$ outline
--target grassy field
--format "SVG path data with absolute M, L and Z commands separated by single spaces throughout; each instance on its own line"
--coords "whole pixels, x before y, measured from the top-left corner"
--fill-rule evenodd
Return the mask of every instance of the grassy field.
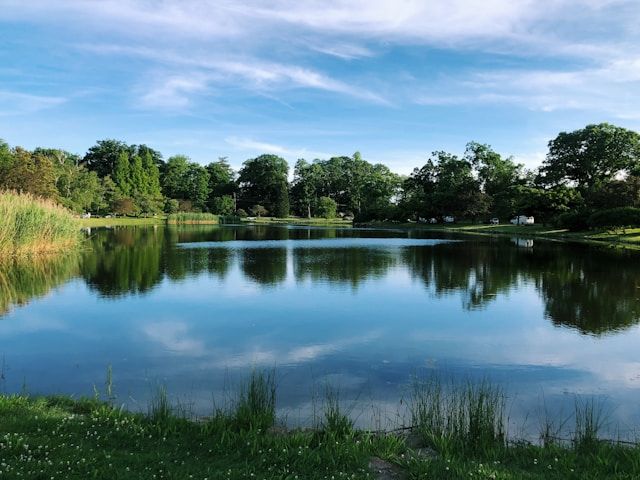
M 486 384 L 450 390 L 429 383 L 415 389 L 411 407 L 415 428 L 412 434 L 357 431 L 342 412 L 336 397 L 328 396 L 313 429 L 288 431 L 276 425 L 274 376 L 254 373 L 239 391 L 235 399 L 223 408 L 213 409 L 210 417 L 196 421 L 186 418 L 182 410 L 170 406 L 165 389 L 159 389 L 146 415 L 130 413 L 118 408 L 109 391 L 105 402 L 96 399 L 74 400 L 62 397 L 36 398 L 0 395 L 0 478 L 59 479 L 334 479 L 382 479 L 370 463 L 375 457 L 407 479 L 569 479 L 640 479 L 640 448 L 598 441 L 599 416 L 587 403 L 577 410 L 575 432 L 570 442 L 558 443 L 549 436 L 541 446 L 509 440 L 504 431 L 504 398 L 499 390 Z
M 159 216 L 157 217 L 143 217 L 137 218 L 125 217 L 103 218 L 91 218 L 78 220 L 80 227 L 100 227 L 123 226 L 133 226 L 156 225 L 162 225 L 166 224 L 166 216 Z
M 242 221 L 255 224 L 284 224 L 310 226 L 336 226 L 347 227 L 352 226 L 353 222 L 350 220 L 346 220 L 338 218 L 333 219 L 317 218 L 293 217 L 282 218 L 270 217 L 252 217 L 252 220 L 244 219 Z
M 28 194 L 21 194 L 10 192 L 0 192 L 0 257 L 16 256 L 57 252 L 77 245 L 80 239 L 77 222 L 70 212 L 51 201 L 40 199 Z

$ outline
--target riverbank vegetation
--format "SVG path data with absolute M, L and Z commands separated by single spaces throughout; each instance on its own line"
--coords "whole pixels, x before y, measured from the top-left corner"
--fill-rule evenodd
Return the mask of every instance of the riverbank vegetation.
M 49 200 L 44 200 L 30 194 L 22 194 L 0 190 L 0 257 L 57 252 L 73 246 L 79 242 L 78 226 L 75 218 L 64 208 Z
M 541 443 L 518 441 L 507 436 L 505 413 L 506 396 L 489 382 L 448 386 L 436 381 L 421 382 L 414 388 L 410 406 L 413 428 L 390 432 L 374 432 L 357 430 L 342 408 L 339 398 L 329 392 L 312 428 L 288 430 L 278 424 L 276 416 L 276 390 L 273 374 L 254 373 L 225 405 L 212 408 L 211 416 L 197 421 L 171 403 L 164 388 L 159 388 L 146 414 L 130 413 L 117 406 L 110 380 L 105 387 L 105 401 L 98 398 L 75 400 L 65 397 L 0 396 L 0 468 L 3 478 L 101 478 L 142 479 L 163 478 L 298 479 L 382 478 L 380 470 L 396 472 L 397 478 L 480 479 L 633 479 L 640 475 L 640 447 L 602 440 L 598 437 L 602 419 L 592 403 L 577 403 L 572 437 L 566 440 L 556 439 L 551 421 L 541 430 Z
M 570 230 L 637 225 L 640 218 L 640 137 L 636 132 L 605 123 L 559 134 L 550 141 L 547 156 L 540 168 L 529 171 L 513 157 L 505 157 L 485 144 L 470 141 L 461 156 L 442 151 L 435 151 L 423 166 L 415 168 L 409 176 L 396 175 L 386 165 L 369 163 L 359 153 L 309 161 L 301 159 L 295 163 L 292 182 L 288 163 L 277 155 L 265 154 L 245 161 L 236 173 L 224 157 L 203 166 L 182 155 L 174 155 L 165 161 L 159 152 L 145 145 L 131 145 L 115 140 L 100 140 L 83 156 L 59 150 L 40 148 L 30 151 L 0 143 L 0 188 L 16 189 L 58 201 L 74 211 L 131 216 L 190 212 L 228 215 L 285 218 L 289 216 L 354 219 L 358 222 L 383 221 L 403 222 L 434 218 L 439 221 L 448 216 L 461 220 L 485 222 L 494 217 L 505 222 L 516 215 L 534 216 L 537 223 L 551 224 Z
M 174 213 L 167 216 L 166 222 L 169 224 L 218 224 L 220 223 L 218 215 L 207 213 L 183 212 L 181 213 Z

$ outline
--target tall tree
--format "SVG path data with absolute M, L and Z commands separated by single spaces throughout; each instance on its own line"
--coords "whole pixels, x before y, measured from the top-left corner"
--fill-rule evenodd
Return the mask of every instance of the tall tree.
M 594 125 L 589 125 L 584 128 L 570 132 L 562 132 L 554 139 L 549 142 L 549 151 L 541 171 L 544 180 L 548 185 L 569 184 L 574 184 L 585 197 L 590 197 L 600 186 L 621 174 L 627 173 L 640 165 L 640 135 L 636 132 L 605 123 Z
M 466 145 L 465 159 L 472 164 L 476 171 L 480 187 L 487 196 L 489 203 L 489 212 L 502 218 L 509 218 L 515 213 L 516 201 L 518 194 L 518 187 L 526 183 L 523 165 L 515 163 L 512 157 L 504 158 L 488 145 L 475 142 L 471 142 Z
M 117 161 L 122 152 L 131 153 L 128 145 L 124 142 L 113 139 L 107 139 L 99 141 L 89 149 L 83 159 L 83 163 L 85 163 L 88 169 L 97 173 L 99 177 L 103 177 L 107 175 L 113 175 L 114 173 Z
M 123 196 L 127 197 L 133 194 L 133 189 L 131 183 L 131 166 L 128 151 L 124 150 L 119 153 L 115 163 L 113 174 L 113 180 Z
M 269 210 L 273 211 L 277 197 L 280 193 L 283 182 L 287 182 L 288 167 L 287 163 L 283 158 L 270 154 L 265 154 L 258 157 L 245 161 L 243 167 L 240 171 L 238 180 L 241 191 L 241 199 L 244 206 L 254 205 L 258 203 L 264 203 Z

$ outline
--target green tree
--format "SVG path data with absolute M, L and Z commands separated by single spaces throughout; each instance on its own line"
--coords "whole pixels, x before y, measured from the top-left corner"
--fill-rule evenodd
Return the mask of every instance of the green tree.
M 207 171 L 209 174 L 209 187 L 211 199 L 227 195 L 232 196 L 236 192 L 237 188 L 235 181 L 235 175 L 233 170 L 227 161 L 226 157 L 221 157 L 215 162 L 209 163 L 206 167 Z
M 241 201 L 243 205 L 252 205 L 258 202 L 262 202 L 266 204 L 270 210 L 274 210 L 276 201 L 282 190 L 282 186 L 283 182 L 287 182 L 288 166 L 285 160 L 275 155 L 267 154 L 245 161 L 243 167 L 240 171 L 238 180 L 241 191 Z
M 127 151 L 120 151 L 116 160 L 113 175 L 113 180 L 123 196 L 128 197 L 133 193 L 133 188 L 131 182 L 132 177 L 131 172 L 131 168 L 129 154 Z
M 284 178 L 280 183 L 276 190 L 274 202 L 273 215 L 279 218 L 285 218 L 289 216 L 290 212 L 290 205 L 288 187 L 287 181 Z
M 101 177 L 108 175 L 114 175 L 118 159 L 123 152 L 130 153 L 130 148 L 126 143 L 113 139 L 99 140 L 95 145 L 91 147 L 83 158 L 83 162 L 89 170 L 94 171 Z
M 197 163 L 189 163 L 188 166 L 185 179 L 186 190 L 184 198 L 190 199 L 195 207 L 200 210 L 206 210 L 209 193 L 209 175 L 206 169 Z
M 235 201 L 231 196 L 225 195 L 223 196 L 214 198 L 211 203 L 211 212 L 215 214 L 222 215 L 232 215 L 235 210 Z
M 165 167 L 165 172 L 162 181 L 162 189 L 165 196 L 176 199 L 186 199 L 188 196 L 188 187 L 186 181 L 189 163 L 189 158 L 183 155 L 176 155 L 169 158 Z
M 605 183 L 617 176 L 627 173 L 640 165 L 640 135 L 636 132 L 605 123 L 594 125 L 589 125 L 584 128 L 571 132 L 562 132 L 554 139 L 549 142 L 549 151 L 541 171 L 544 182 L 548 185 L 574 184 L 586 200 Z
M 487 196 L 489 212 L 502 218 L 511 217 L 515 212 L 515 204 L 517 197 L 518 186 L 524 185 L 526 181 L 523 164 L 515 164 L 512 157 L 504 158 L 488 145 L 471 142 L 466 146 L 465 159 L 473 165 L 477 172 L 477 176 L 481 189 Z

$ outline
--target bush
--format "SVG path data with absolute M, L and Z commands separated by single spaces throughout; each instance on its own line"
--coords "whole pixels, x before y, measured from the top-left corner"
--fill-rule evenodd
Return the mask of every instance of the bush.
M 179 210 L 179 202 L 175 199 L 166 199 L 164 209 L 165 213 L 171 214 L 173 213 L 177 213 Z
M 269 213 L 267 209 L 263 206 L 258 204 L 251 207 L 250 212 L 251 210 L 252 215 L 259 217 L 265 216 Z
M 570 230 L 571 231 L 583 231 L 588 229 L 589 227 L 588 221 L 589 217 L 589 213 L 584 211 L 577 211 L 575 212 L 567 212 L 562 214 L 557 217 L 555 222 L 558 227 Z
M 337 207 L 337 203 L 332 199 L 328 197 L 320 197 L 318 201 L 317 214 L 320 217 L 328 219 L 332 219 L 336 217 Z
M 236 211 L 236 215 L 241 218 L 246 218 L 248 215 L 246 211 L 243 209 L 241 208 Z
M 621 207 L 611 209 L 598 211 L 592 214 L 587 221 L 589 227 L 594 228 L 621 227 L 640 226 L 640 208 L 630 207 Z
M 211 211 L 216 214 L 223 215 L 229 215 L 233 214 L 235 206 L 234 199 L 230 196 L 222 196 L 213 198 L 211 205 Z

